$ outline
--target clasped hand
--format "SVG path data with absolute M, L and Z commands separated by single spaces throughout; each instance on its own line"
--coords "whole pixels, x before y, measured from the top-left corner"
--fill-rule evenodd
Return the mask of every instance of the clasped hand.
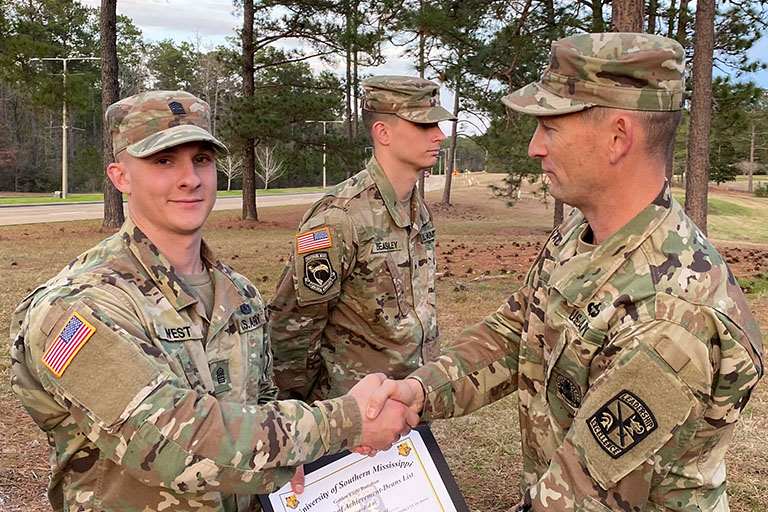
M 411 429 L 419 423 L 419 414 L 424 404 L 424 394 L 420 383 L 413 379 L 398 381 L 388 379 L 381 373 L 367 375 L 348 392 L 356 401 L 360 409 L 363 433 L 361 445 L 352 449 L 357 453 L 372 456 L 380 451 L 389 449 L 401 436 L 409 433 Z M 301 493 L 304 487 L 304 475 L 303 466 L 299 466 L 291 482 L 294 492 Z

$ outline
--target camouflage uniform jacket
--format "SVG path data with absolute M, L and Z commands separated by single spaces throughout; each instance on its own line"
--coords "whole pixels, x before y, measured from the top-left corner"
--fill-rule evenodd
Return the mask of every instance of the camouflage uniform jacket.
M 337 186 L 307 212 L 302 220 L 291 255 L 278 284 L 276 296 L 269 304 L 269 326 L 275 360 L 275 381 L 280 388 L 297 397 L 323 398 L 340 396 L 368 373 L 381 372 L 400 379 L 439 353 L 435 287 L 435 233 L 428 209 L 414 188 L 410 215 L 400 206 L 393 187 L 374 157 L 364 170 Z
M 251 494 L 271 491 L 292 477 L 292 466 L 360 443 L 360 410 L 350 396 L 309 406 L 297 401 L 276 402 L 264 308 L 259 292 L 247 279 L 220 263 L 204 243 L 202 257 L 211 269 L 216 297 L 211 320 L 204 319 L 204 310 L 164 256 L 129 219 L 119 232 L 76 258 L 56 276 L 30 294 L 15 311 L 11 326 L 12 388 L 40 428 L 46 432 L 51 448 L 51 478 L 48 497 L 55 511 L 107 511 L 184 510 L 207 511 L 250 510 Z M 56 344 L 72 324 L 85 324 L 85 342 L 61 373 L 56 362 L 44 363 L 46 350 Z
M 685 214 L 666 187 L 652 203 L 616 233 L 592 250 L 582 239 L 589 226 L 577 209 L 555 230 L 529 272 L 524 284 L 499 310 L 465 332 L 437 361 L 414 372 L 427 392 L 424 419 L 464 414 L 517 390 L 524 463 L 520 511 L 728 511 L 724 456 L 739 416 L 763 371 L 761 336 L 738 284 L 719 254 Z

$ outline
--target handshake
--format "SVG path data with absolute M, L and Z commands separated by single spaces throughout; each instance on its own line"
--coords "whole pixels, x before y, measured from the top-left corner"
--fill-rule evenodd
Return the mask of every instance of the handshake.
M 397 381 L 388 379 L 382 372 L 368 375 L 349 390 L 348 394 L 356 400 L 361 413 L 363 434 L 361 444 L 351 450 L 362 455 L 374 456 L 377 452 L 389 449 L 401 436 L 409 433 L 419 422 L 419 414 L 423 407 L 425 396 L 421 383 L 413 378 Z M 303 492 L 305 483 L 304 466 L 298 466 L 291 482 L 292 490 L 298 494 Z
M 419 423 L 419 414 L 423 407 L 425 397 L 421 383 L 414 379 L 390 380 L 382 372 L 368 375 L 351 388 L 348 394 L 356 400 L 361 412 L 363 433 L 361 446 L 354 448 L 355 452 L 372 456 L 378 451 L 389 449 L 400 436 L 406 434 Z

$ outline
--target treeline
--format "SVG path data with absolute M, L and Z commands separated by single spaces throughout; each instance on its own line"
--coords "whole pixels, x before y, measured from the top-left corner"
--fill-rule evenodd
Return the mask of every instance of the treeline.
M 414 73 L 442 82 L 455 93 L 456 103 L 445 107 L 482 126 L 455 125 L 452 140 L 458 140 L 457 168 L 509 172 L 511 191 L 522 177 L 538 174 L 538 164 L 526 157 L 528 141 L 536 120 L 504 111 L 499 97 L 535 79 L 547 61 L 550 41 L 578 32 L 613 30 L 618 21 L 611 14 L 629 0 L 460 0 L 437 2 L 422 0 L 327 0 L 271 1 L 235 0 L 235 7 L 254 17 L 252 43 L 235 33 L 224 46 L 211 47 L 202 40 L 148 42 L 129 18 L 117 17 L 118 78 L 121 98 L 151 88 L 185 89 L 210 102 L 214 115 L 213 131 L 233 149 L 233 157 L 220 163 L 220 188 L 240 188 L 243 148 L 252 146 L 257 187 L 320 186 L 322 162 L 325 150 L 328 184 L 336 183 L 360 168 L 370 152 L 359 118 L 362 70 L 381 65 L 392 48 L 413 64 Z M 35 59 L 99 56 L 99 11 L 70 0 L 0 0 L 0 190 L 48 192 L 61 188 L 62 125 L 68 128 L 69 191 L 100 191 L 103 179 L 100 69 L 98 61 L 68 60 L 65 87 L 62 60 Z M 764 90 L 738 80 L 742 73 L 755 70 L 762 64 L 748 61 L 745 56 L 764 30 L 768 18 L 760 1 L 721 4 L 715 18 L 714 55 L 721 76 L 714 80 L 710 161 L 711 177 L 718 182 L 746 170 L 759 171 L 768 160 L 768 106 Z M 695 15 L 688 0 L 647 0 L 641 13 L 642 31 L 676 38 L 692 53 Z M 679 175 L 686 170 L 687 126 L 682 127 L 672 168 Z M 244 93 L 244 62 L 253 64 L 253 95 Z M 66 96 L 67 118 L 62 120 L 62 99 Z

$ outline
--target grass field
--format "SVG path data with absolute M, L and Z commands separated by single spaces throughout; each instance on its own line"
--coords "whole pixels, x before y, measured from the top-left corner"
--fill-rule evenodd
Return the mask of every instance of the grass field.
M 467 187 L 459 180 L 455 181 L 452 206 L 437 205 L 441 191 L 427 194 L 435 215 L 438 241 L 438 309 L 441 337 L 446 341 L 499 306 L 515 288 L 548 235 L 552 221 L 552 208 L 525 194 L 514 208 L 507 208 L 502 200 L 492 200 L 487 184 L 499 176 L 482 176 L 478 186 Z M 471 509 L 493 512 L 507 510 L 518 499 L 517 484 L 521 469 L 520 440 L 513 396 L 464 418 L 434 422 L 433 430 Z M 3 285 L 0 289 L 0 322 L 7 327 L 13 308 L 31 289 L 55 273 L 72 258 L 108 234 L 99 229 L 100 220 L 40 225 L 0 227 L 0 267 L 3 271 Z M 9 363 L 7 343 L 0 345 L 0 499 L 1 511 L 29 511 L 48 510 L 44 495 L 48 472 L 46 441 L 9 390 Z M 213 212 L 205 236 L 223 261 L 247 275 L 260 289 L 266 300 L 271 298 L 296 227 L 305 207 L 260 208 L 261 223 L 241 222 L 235 212 Z M 762 267 L 768 268 L 768 201 L 732 192 L 715 192 L 710 207 L 710 235 L 744 285 L 753 292 L 747 297 L 763 329 L 768 327 L 768 278 Z M 761 511 L 768 508 L 768 392 L 762 381 L 744 414 L 728 456 L 729 490 L 732 511 Z

